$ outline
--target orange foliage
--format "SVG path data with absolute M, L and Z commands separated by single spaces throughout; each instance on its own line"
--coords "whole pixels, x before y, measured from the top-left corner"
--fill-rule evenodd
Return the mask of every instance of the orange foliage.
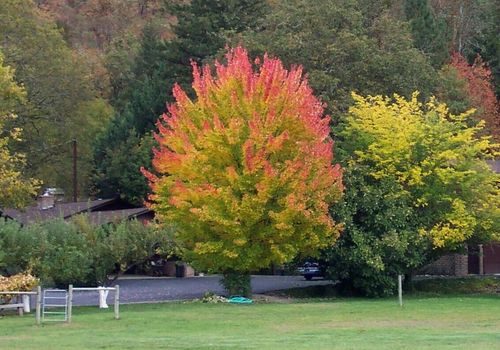
M 299 254 L 313 254 L 320 248 L 332 244 L 338 236 L 340 228 L 332 220 L 328 212 L 329 204 L 339 199 L 342 189 L 340 165 L 333 165 L 333 142 L 330 138 L 329 117 L 323 116 L 324 106 L 314 95 L 303 75 L 301 67 L 294 67 L 289 71 L 284 68 L 281 61 L 267 56 L 252 63 L 244 49 L 239 47 L 228 52 L 226 65 L 216 61 L 214 72 L 209 65 L 202 68 L 193 63 L 195 100 L 191 100 L 177 84 L 172 91 L 176 101 L 158 123 L 159 132 L 156 136 L 161 148 L 155 151 L 153 165 L 158 175 L 143 170 L 150 182 L 152 192 L 150 205 L 154 208 L 161 220 L 175 223 L 179 229 L 177 237 L 184 249 L 185 258 L 201 268 L 216 271 L 247 271 L 289 261 Z
M 452 55 L 451 65 L 456 69 L 460 77 L 466 81 L 466 90 L 473 107 L 477 109 L 477 117 L 486 121 L 486 131 L 491 134 L 496 141 L 500 140 L 500 113 L 499 104 L 495 94 L 490 70 L 478 55 L 473 64 L 469 65 L 465 58 L 459 53 L 455 52 Z

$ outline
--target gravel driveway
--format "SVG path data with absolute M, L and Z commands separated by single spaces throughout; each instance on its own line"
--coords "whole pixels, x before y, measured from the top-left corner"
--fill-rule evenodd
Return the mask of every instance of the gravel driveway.
M 220 276 L 207 276 L 203 277 L 179 278 L 140 278 L 134 277 L 130 278 L 126 277 L 118 280 L 117 283 L 120 287 L 120 303 L 155 302 L 161 301 L 184 300 L 192 299 L 201 297 L 206 291 L 211 291 L 217 294 L 223 294 L 223 288 L 219 285 Z M 263 293 L 278 290 L 317 285 L 331 284 L 331 281 L 321 280 L 306 281 L 302 276 L 252 276 L 252 289 L 253 293 Z M 75 305 L 98 305 L 98 292 L 76 292 L 75 290 L 73 299 Z M 110 292 L 107 301 L 112 308 L 113 298 L 113 292 Z

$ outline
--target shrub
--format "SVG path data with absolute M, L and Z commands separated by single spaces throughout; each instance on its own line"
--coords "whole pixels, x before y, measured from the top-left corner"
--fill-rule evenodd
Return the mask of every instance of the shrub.
M 0 291 L 31 291 L 34 287 L 38 285 L 39 280 L 33 276 L 29 272 L 25 272 L 14 275 L 10 277 L 0 276 Z M 0 304 L 5 303 L 9 303 L 13 296 L 11 295 L 0 295 Z
M 227 292 L 229 296 L 238 296 L 251 297 L 251 278 L 250 274 L 246 274 L 239 272 L 225 272 L 222 277 L 221 283 Z
M 37 227 L 23 227 L 18 223 L 14 221 L 10 221 L 0 220 L 0 274 L 10 276 L 28 270 L 33 264 L 32 259 L 40 254 L 34 252 L 41 249 L 45 246 L 42 243 L 45 239 L 42 231 Z
M 41 229 L 45 231 L 47 239 L 46 244 L 42 249 L 39 263 L 34 264 L 33 271 L 46 284 L 54 285 L 58 287 L 64 287 L 70 284 L 85 285 L 89 284 L 89 277 L 92 261 L 91 254 L 91 246 L 88 245 L 84 235 L 82 235 L 74 224 L 65 222 L 61 220 L 47 221 L 41 225 Z

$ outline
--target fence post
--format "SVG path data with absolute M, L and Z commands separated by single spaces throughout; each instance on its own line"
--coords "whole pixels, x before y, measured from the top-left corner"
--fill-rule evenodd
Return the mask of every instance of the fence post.
M 115 287 L 114 304 L 114 317 L 117 321 L 120 317 L 119 312 L 119 285 L 116 285 Z
M 17 308 L 18 314 L 19 316 L 23 316 L 24 312 L 24 304 L 23 307 L 19 307 Z M 22 295 L 17 295 L 16 298 L 16 303 L 19 305 L 20 300 L 23 300 Z
M 36 315 L 35 313 L 36 323 L 38 325 L 40 325 L 41 321 L 41 302 L 42 294 L 41 287 L 39 286 L 37 287 L 36 302 Z
M 399 304 L 401 308 L 403 306 L 402 293 L 402 275 L 398 275 L 398 290 Z
M 67 322 L 70 323 L 71 323 L 72 319 L 72 315 L 73 297 L 73 286 L 74 285 L 70 284 L 68 289 L 67 312 Z

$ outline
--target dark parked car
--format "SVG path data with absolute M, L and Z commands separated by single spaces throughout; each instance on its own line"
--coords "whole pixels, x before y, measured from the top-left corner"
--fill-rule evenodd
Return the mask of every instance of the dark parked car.
M 298 268 L 298 272 L 302 275 L 303 275 L 306 280 L 312 280 L 313 277 L 324 277 L 324 274 L 321 268 L 319 263 L 313 262 L 305 262 L 302 266 Z

